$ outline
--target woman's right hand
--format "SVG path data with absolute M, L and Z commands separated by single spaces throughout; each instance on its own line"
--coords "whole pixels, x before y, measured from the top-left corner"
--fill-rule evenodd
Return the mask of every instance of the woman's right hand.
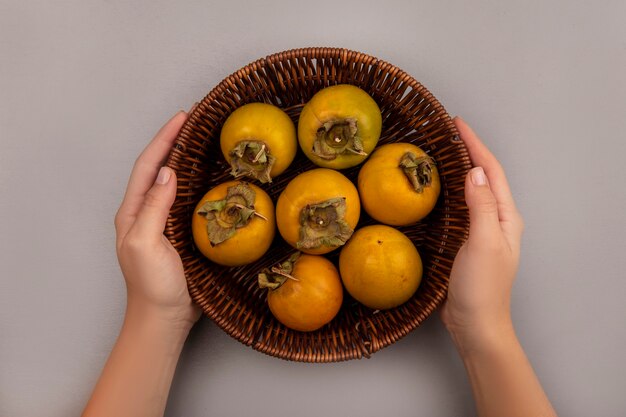
M 115 220 L 117 240 L 117 255 L 127 286 L 127 319 L 136 317 L 140 321 L 151 319 L 159 320 L 172 335 L 181 333 L 185 336 L 200 316 L 200 310 L 191 300 L 180 255 L 164 235 L 164 231 L 170 210 L 176 196 L 177 180 L 175 172 L 164 165 L 166 159 L 182 126 L 187 119 L 187 114 L 181 110 L 163 126 L 137 159 L 132 171 L 124 199 L 117 213 Z
M 467 174 L 465 186 L 465 197 L 469 209 L 470 221 L 469 237 L 456 256 L 450 276 L 448 298 L 441 311 L 441 318 L 460 350 L 475 349 L 507 331 L 512 331 L 510 315 L 510 297 L 512 285 L 517 271 L 523 227 L 523 221 L 516 207 L 503 169 L 494 156 L 465 122 L 457 117 L 454 121 L 471 159 L 475 167 Z

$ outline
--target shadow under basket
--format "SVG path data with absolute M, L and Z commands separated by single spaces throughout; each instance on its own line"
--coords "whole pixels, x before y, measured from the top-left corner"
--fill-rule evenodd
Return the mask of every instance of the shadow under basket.
M 242 68 L 222 81 L 195 108 L 182 128 L 167 160 L 167 166 L 175 170 L 178 180 L 177 196 L 167 223 L 165 234 L 181 256 L 191 297 L 216 324 L 232 337 L 258 351 L 287 360 L 307 362 L 332 362 L 367 357 L 398 340 L 420 325 L 446 298 L 449 276 L 455 255 L 468 235 L 469 223 L 464 197 L 465 177 L 472 164 L 449 115 L 433 95 L 411 76 L 393 65 L 366 54 L 339 48 L 305 48 L 278 53 L 258 60 Z M 258 288 L 257 275 L 259 271 L 286 259 L 294 251 L 278 234 L 265 256 L 255 263 L 235 268 L 222 267 L 206 259 L 195 247 L 191 231 L 191 218 L 196 204 L 209 189 L 232 178 L 219 146 L 220 129 L 227 118 L 236 108 L 251 102 L 263 102 L 275 105 L 286 111 L 296 124 L 303 105 L 320 89 L 337 84 L 354 84 L 371 95 L 382 111 L 383 127 L 379 145 L 394 142 L 411 142 L 422 148 L 435 160 L 440 174 L 442 189 L 437 205 L 427 218 L 415 225 L 398 228 L 413 241 L 422 257 L 424 272 L 420 287 L 410 300 L 397 308 L 384 311 L 374 311 L 359 304 L 344 291 L 344 302 L 340 311 L 331 323 L 314 332 L 306 333 L 290 330 L 274 319 L 266 303 L 266 290 Z M 275 201 L 290 180 L 300 173 L 316 167 L 299 151 L 289 169 L 269 184 L 259 184 Z M 360 166 L 342 171 L 352 181 L 356 180 Z M 376 223 L 363 212 L 358 227 Z M 338 255 L 336 250 L 327 257 L 336 262 Z

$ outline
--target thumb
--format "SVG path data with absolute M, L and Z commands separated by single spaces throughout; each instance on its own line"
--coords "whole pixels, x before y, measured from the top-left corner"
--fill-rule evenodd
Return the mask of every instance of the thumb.
M 498 212 L 497 201 L 489 186 L 488 179 L 482 167 L 476 167 L 470 170 L 466 178 L 465 189 L 465 198 L 469 209 L 470 225 L 470 239 L 474 240 L 493 239 L 495 233 L 501 233 Z
M 170 209 L 175 199 L 176 193 L 176 176 L 173 170 L 167 167 L 161 167 L 155 182 L 145 195 L 143 202 L 139 210 L 133 227 L 138 235 L 150 238 L 159 238 L 163 234 Z

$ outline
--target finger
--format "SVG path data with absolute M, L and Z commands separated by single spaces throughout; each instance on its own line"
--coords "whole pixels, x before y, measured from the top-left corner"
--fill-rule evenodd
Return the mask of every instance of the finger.
M 517 209 L 513 198 L 510 189 L 506 176 L 502 167 L 495 157 L 481 141 L 471 128 L 459 117 L 455 117 L 454 121 L 465 144 L 474 165 L 482 167 L 487 177 L 491 191 L 496 199 L 499 219 L 501 228 L 512 247 L 519 247 L 519 245 L 524 226 L 522 218 Z
M 169 152 L 180 129 L 184 123 L 187 116 L 185 112 L 180 111 L 169 120 L 159 131 L 137 159 L 130 177 L 126 195 L 124 203 L 138 210 L 144 195 L 154 182 L 158 172 Z
M 455 117 L 454 122 L 467 149 L 473 164 L 482 167 L 488 178 L 490 187 L 497 201 L 501 219 L 509 222 L 516 213 L 516 207 L 506 176 L 502 167 L 496 158 L 482 142 L 471 128 L 459 117 Z
M 469 237 L 470 241 L 487 242 L 491 242 L 502 233 L 499 220 L 497 201 L 490 188 L 489 180 L 486 175 L 482 167 L 476 167 L 469 171 L 466 177 L 465 190 L 465 196 L 467 205 L 469 210 L 470 226 Z
M 155 241 L 161 239 L 165 228 L 170 209 L 175 199 L 176 193 L 176 176 L 173 170 L 167 167 L 161 167 L 153 185 L 146 193 L 141 206 L 136 215 L 135 221 L 132 226 L 131 231 L 142 238 Z
M 116 226 L 118 226 L 118 232 L 125 233 L 132 224 L 137 213 L 143 202 L 144 196 L 154 182 L 160 167 L 162 166 L 173 145 L 175 139 L 187 117 L 185 112 L 180 111 L 169 120 L 159 131 L 143 151 L 137 159 L 133 167 L 123 201 L 116 217 Z

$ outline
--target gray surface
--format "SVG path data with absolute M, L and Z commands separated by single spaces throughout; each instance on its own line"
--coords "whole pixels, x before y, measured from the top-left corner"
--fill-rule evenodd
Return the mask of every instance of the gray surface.
M 527 225 L 522 262 L 513 298 L 514 317 L 520 337 L 552 401 L 562 416 L 623 416 L 626 405 L 626 360 L 626 318 L 625 193 L 626 30 L 624 1 L 466 1 L 309 2 L 269 1 L 262 6 L 240 1 L 223 2 L 195 1 L 178 5 L 171 1 L 0 1 L 0 416 L 76 416 L 82 409 L 112 345 L 122 320 L 125 291 L 114 253 L 113 218 L 134 159 L 161 124 L 179 108 L 187 108 L 230 72 L 267 53 L 303 46 L 342 46 L 370 53 L 400 66 L 425 84 L 453 114 L 461 114 L 470 122 L 503 162 Z M 291 363 L 271 358 L 240 345 L 204 319 L 194 330 L 182 356 L 167 412 L 169 416 L 427 416 L 473 415 L 473 405 L 463 367 L 438 319 L 434 317 L 402 341 L 366 360 L 320 366 Z

